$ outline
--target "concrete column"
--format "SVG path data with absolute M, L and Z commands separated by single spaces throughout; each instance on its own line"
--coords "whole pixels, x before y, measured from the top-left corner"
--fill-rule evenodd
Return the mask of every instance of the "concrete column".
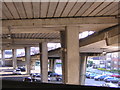
M 30 52 L 30 47 L 25 47 L 25 56 L 26 68 L 26 73 L 29 74 L 30 74 L 30 68 L 31 64 L 30 66 L 31 59 Z
M 13 69 L 16 69 L 17 67 L 17 49 L 12 49 L 12 53 L 13 57 L 12 60 L 13 58 Z
M 65 31 L 61 31 L 61 38 L 62 54 L 62 59 L 61 57 L 62 61 L 63 65 L 62 65 L 63 81 L 64 84 L 74 84 L 79 85 L 80 81 L 79 83 L 80 70 L 80 66 L 79 53 L 79 28 L 77 27 L 68 26 Z
M 53 63 L 53 61 L 52 63 L 53 59 L 49 59 L 49 71 L 52 71 Z
M 35 70 L 35 61 L 37 60 L 31 60 L 31 70 Z
M 53 64 L 52 71 L 55 72 L 56 66 L 56 59 L 53 59 Z
M 87 59 L 88 58 L 87 54 L 80 54 L 80 85 L 85 85 L 85 81 L 86 73 Z
M 1 54 L 2 52 L 2 64 L 1 62 L 2 66 L 5 66 L 5 50 L 2 50 Z
M 40 52 L 40 62 L 41 76 L 41 81 L 46 83 L 47 81 L 48 83 L 48 53 L 47 42 L 43 42 L 39 44 Z
M 55 72 L 55 66 L 56 62 L 55 64 L 56 60 L 55 59 L 51 59 L 49 60 L 50 64 L 49 67 L 49 71 Z

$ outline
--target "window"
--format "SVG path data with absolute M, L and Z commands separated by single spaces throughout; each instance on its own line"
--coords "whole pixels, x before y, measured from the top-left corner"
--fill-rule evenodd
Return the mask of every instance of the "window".
M 114 64 L 117 64 L 117 61 L 114 61 Z

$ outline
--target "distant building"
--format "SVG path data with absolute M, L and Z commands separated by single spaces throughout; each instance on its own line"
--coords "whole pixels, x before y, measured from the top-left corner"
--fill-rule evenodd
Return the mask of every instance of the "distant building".
M 110 70 L 115 69 L 116 70 L 120 70 L 120 52 L 112 52 L 114 53 L 109 53 L 104 56 L 100 56 L 98 57 L 99 56 L 96 57 L 91 58 L 93 59 L 94 66 L 101 68 L 105 68 Z
M 105 68 L 105 60 L 103 60 L 100 56 L 98 57 L 99 56 L 91 58 L 93 59 L 93 68 Z

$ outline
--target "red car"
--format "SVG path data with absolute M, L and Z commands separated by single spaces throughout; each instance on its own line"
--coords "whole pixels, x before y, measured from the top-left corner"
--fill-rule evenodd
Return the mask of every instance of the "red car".
M 114 74 L 110 76 L 114 77 L 119 78 L 120 78 L 120 75 L 118 74 Z

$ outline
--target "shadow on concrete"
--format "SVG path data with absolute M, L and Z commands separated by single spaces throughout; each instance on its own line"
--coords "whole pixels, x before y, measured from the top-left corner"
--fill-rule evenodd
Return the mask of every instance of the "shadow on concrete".
M 77 89 L 82 88 L 82 89 L 86 88 L 84 89 L 89 88 L 95 88 L 98 89 L 96 88 L 103 89 L 101 88 L 107 89 L 111 89 L 113 88 L 102 87 L 92 86 L 88 86 L 74 85 L 70 85 L 66 84 L 68 85 L 64 84 L 58 84 L 48 83 L 44 83 L 30 82 L 14 81 L 7 80 L 3 80 L 2 83 L 2 89 L 11 88 L 47 88 L 45 89 L 49 88 L 47 89 L 53 88 L 51 89 L 60 88 L 62 89 L 67 88 L 79 88 Z

